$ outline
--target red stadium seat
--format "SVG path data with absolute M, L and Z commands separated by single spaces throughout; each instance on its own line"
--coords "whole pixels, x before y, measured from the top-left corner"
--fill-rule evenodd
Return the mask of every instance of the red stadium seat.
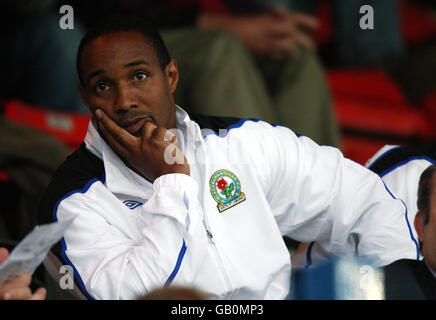
M 399 1 L 400 17 L 400 22 L 402 30 L 403 36 L 408 44 L 415 44 L 420 43 L 432 38 L 436 35 L 436 24 L 435 19 L 430 10 L 429 10 L 424 6 L 404 1 Z
M 358 162 L 363 164 L 381 147 L 386 144 L 401 144 L 422 143 L 434 141 L 436 137 L 436 130 L 432 125 L 436 119 L 436 87 L 424 97 L 419 106 L 410 105 L 401 91 L 387 75 L 377 70 L 327 70 L 327 77 L 331 90 L 338 120 L 342 133 L 342 148 L 346 156 Z M 399 7 L 399 16 L 402 34 L 407 44 L 412 45 L 422 43 L 436 35 L 436 23 L 430 12 L 423 6 L 402 1 L 398 1 Z M 323 45 L 332 40 L 332 22 L 329 2 L 323 1 L 317 14 L 320 24 L 316 39 L 319 45 Z
M 3 116 L 11 121 L 42 131 L 59 139 L 67 145 L 72 150 L 76 149 L 84 139 L 90 119 L 90 115 L 85 115 L 73 113 L 51 111 L 33 106 L 22 102 L 18 100 L 8 100 L 3 103 L 2 110 Z M 0 182 L 8 182 L 9 178 L 8 174 L 0 169 Z
M 363 164 L 381 147 L 386 144 L 405 144 L 425 142 L 435 138 L 435 130 L 432 126 L 429 115 L 426 109 L 413 106 L 408 103 L 399 89 L 390 78 L 381 71 L 373 70 L 328 70 L 327 75 L 328 82 L 332 93 L 337 117 L 342 133 L 342 148 L 346 156 L 357 162 Z
M 90 118 L 90 115 L 86 115 L 75 113 L 53 111 L 36 107 L 32 105 L 24 103 L 18 100 L 7 100 L 4 105 L 4 116 L 11 121 L 42 131 L 59 139 L 73 150 L 78 147 L 85 137 Z
M 0 170 L 0 182 L 8 181 L 9 179 L 9 177 L 7 173 L 3 171 Z

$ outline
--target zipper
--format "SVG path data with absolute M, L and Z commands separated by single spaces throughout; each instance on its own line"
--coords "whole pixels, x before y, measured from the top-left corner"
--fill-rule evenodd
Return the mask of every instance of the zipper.
M 207 220 L 206 213 L 203 206 L 203 223 L 209 242 L 213 248 L 215 254 L 224 277 L 230 292 L 229 297 L 233 295 L 233 288 L 227 273 L 225 269 L 224 264 L 220 255 L 217 247 L 215 242 Z M 200 149 L 203 154 L 204 160 L 206 160 L 205 144 L 203 137 L 201 133 L 201 130 L 197 123 L 193 123 L 197 131 L 200 135 Z M 207 170 L 206 161 L 205 162 L 203 168 L 203 174 L 205 181 L 205 186 L 209 185 L 206 175 Z M 202 190 L 202 196 L 203 200 L 202 203 L 205 204 L 205 197 L 207 193 Z
M 230 295 L 232 294 L 233 290 L 233 288 L 229 279 L 227 273 L 225 269 L 224 264 L 220 255 L 212 234 L 207 225 L 206 221 L 204 219 L 204 225 L 209 242 L 212 246 L 216 256 L 225 279 L 229 289 Z
M 206 228 L 207 237 L 208 235 L 209 239 L 211 239 L 212 242 L 213 240 L 212 241 L 213 237 L 213 236 L 211 232 L 207 229 Z

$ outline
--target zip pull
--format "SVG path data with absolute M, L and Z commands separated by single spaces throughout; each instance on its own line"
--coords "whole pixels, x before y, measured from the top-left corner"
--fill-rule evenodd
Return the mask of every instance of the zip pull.
M 208 230 L 206 229 L 207 236 L 211 239 L 213 239 L 213 237 L 212 233 Z

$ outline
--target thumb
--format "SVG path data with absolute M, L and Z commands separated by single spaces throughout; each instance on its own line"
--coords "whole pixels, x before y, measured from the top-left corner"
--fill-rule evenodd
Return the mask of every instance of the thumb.
M 0 264 L 1 264 L 8 258 L 9 254 L 8 250 L 6 248 L 2 247 L 0 247 Z

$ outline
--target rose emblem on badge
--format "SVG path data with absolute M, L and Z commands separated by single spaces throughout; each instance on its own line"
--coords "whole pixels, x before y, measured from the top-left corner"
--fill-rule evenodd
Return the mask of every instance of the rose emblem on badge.
M 241 185 L 239 180 L 237 176 L 233 173 L 224 169 L 216 171 L 211 177 L 210 182 L 210 189 L 213 199 L 218 203 L 217 207 L 219 212 L 222 212 L 246 200 L 245 195 L 241 190 Z

